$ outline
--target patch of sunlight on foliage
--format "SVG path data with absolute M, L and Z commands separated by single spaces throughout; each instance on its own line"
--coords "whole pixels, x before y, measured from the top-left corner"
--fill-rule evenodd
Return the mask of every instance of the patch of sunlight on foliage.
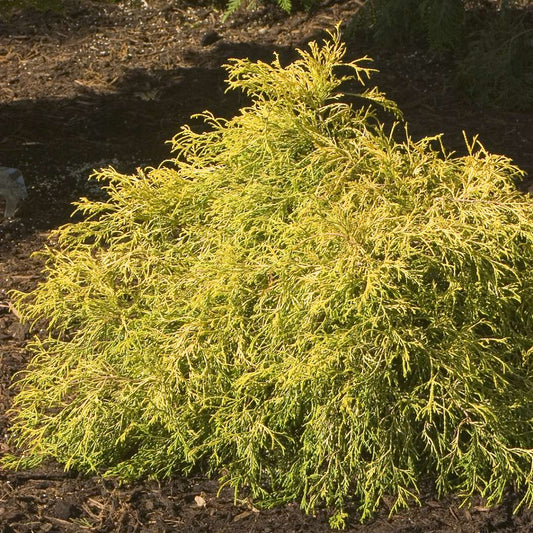
M 346 521 L 346 503 L 355 496 L 362 520 L 373 514 L 385 494 L 396 496 L 392 511 L 417 501 L 419 480 L 433 472 L 439 493 L 481 494 L 490 505 L 500 501 L 507 485 L 521 491 L 526 505 L 533 502 L 533 388 L 530 356 L 533 351 L 533 200 L 515 190 L 514 181 L 523 174 L 506 157 L 490 154 L 474 139 L 465 158 L 446 153 L 438 137 L 397 142 L 376 116 L 380 109 L 399 110 L 376 89 L 362 89 L 361 107 L 344 103 L 340 84 L 363 83 L 370 73 L 363 60 L 343 63 L 345 48 L 335 33 L 325 45 L 311 44 L 291 66 L 233 59 L 227 67 L 230 88 L 244 90 L 253 102 L 230 121 L 203 114 L 209 131 L 199 134 L 185 126 L 171 142 L 176 158 L 127 176 L 107 167 L 95 176 L 108 182 L 109 201 L 80 200 L 77 208 L 85 220 L 60 227 L 51 237 L 59 243 L 44 249 L 47 279 L 31 294 L 15 294 L 16 306 L 27 322 L 49 321 L 49 336 L 32 342 L 33 360 L 19 379 L 13 411 L 13 441 L 25 454 L 5 460 L 7 465 L 31 466 L 50 456 L 69 468 L 126 478 L 164 477 L 198 468 L 252 494 L 256 502 L 268 505 L 297 500 L 308 513 L 323 503 L 333 510 L 332 524 L 340 528 Z
M 239 9 L 253 9 L 258 7 L 262 3 L 269 3 L 262 0 L 226 0 L 226 6 L 225 17 L 226 19 L 233 14 Z M 303 8 L 308 10 L 315 6 L 318 2 L 318 0 L 296 0 L 293 5 L 293 0 L 276 0 L 276 4 L 282 9 L 288 13 L 290 13 L 293 7 L 297 7 Z

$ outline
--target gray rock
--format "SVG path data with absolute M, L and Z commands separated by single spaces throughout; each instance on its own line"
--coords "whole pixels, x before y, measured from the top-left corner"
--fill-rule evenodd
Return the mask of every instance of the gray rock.
M 27 190 L 25 184 L 22 174 L 18 169 L 0 166 L 0 196 L 4 198 L 5 204 L 4 217 L 9 218 L 13 217 L 18 207 L 20 202 L 28 196 Z

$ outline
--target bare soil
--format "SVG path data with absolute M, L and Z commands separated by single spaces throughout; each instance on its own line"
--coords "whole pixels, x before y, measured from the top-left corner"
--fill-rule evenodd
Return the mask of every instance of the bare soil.
M 245 100 L 239 94 L 225 93 L 223 64 L 232 56 L 269 61 L 276 50 L 284 63 L 294 58 L 294 47 L 301 47 L 341 20 L 347 24 L 360 3 L 356 0 L 329 0 L 310 13 L 298 13 L 290 17 L 274 7 L 239 13 L 224 23 L 220 12 L 197 1 L 191 6 L 177 0 L 156 0 L 134 7 L 83 0 L 69 0 L 64 14 L 24 12 L 0 24 L 0 165 L 18 167 L 24 174 L 30 195 L 14 220 L 0 220 L 0 453 L 10 452 L 8 410 L 14 390 L 10 389 L 11 377 L 27 363 L 25 343 L 31 335 L 10 306 L 9 290 L 31 290 L 42 278 L 41 263 L 31 254 L 43 246 L 50 230 L 71 220 L 72 202 L 81 196 L 96 198 L 102 193 L 97 185 L 87 179 L 93 169 L 110 165 L 123 172 L 156 164 L 169 156 L 168 141 L 193 114 L 208 109 L 218 116 L 231 116 Z M 146 481 L 123 486 L 114 481 L 65 473 L 59 465 L 49 464 L 37 471 L 0 471 L 0 532 L 234 532 L 329 532 L 327 510 L 310 517 L 301 512 L 296 503 L 271 510 L 258 510 L 245 494 L 236 499 L 230 489 L 220 490 L 215 479 L 175 477 L 165 482 Z M 510 156 L 529 176 L 520 186 L 527 191 L 533 177 L 533 113 L 476 108 L 454 87 L 452 64 L 437 60 L 417 50 L 371 51 L 355 38 L 349 44 L 350 59 L 370 53 L 380 71 L 373 80 L 403 109 L 414 138 L 444 132 L 444 145 L 464 153 L 463 129 L 469 137 L 477 133 L 488 150 Z M 479 499 L 463 509 L 455 497 L 437 500 L 429 482 L 422 496 L 422 505 L 389 517 L 389 502 L 385 502 L 375 518 L 360 526 L 355 510 L 348 531 L 369 533 L 396 532 L 533 532 L 533 511 L 525 509 L 512 513 L 520 498 L 510 490 L 503 503 L 489 511 Z

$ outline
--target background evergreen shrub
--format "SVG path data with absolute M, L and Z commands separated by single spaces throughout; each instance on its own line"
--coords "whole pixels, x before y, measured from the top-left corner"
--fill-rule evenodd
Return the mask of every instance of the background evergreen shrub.
M 419 480 L 433 474 L 439 493 L 482 494 L 491 505 L 501 500 L 504 489 L 511 484 L 530 505 L 533 497 L 533 392 L 530 357 L 533 352 L 533 201 L 516 190 L 513 181 L 522 174 L 506 157 L 488 154 L 476 140 L 469 143 L 466 157 L 455 157 L 439 145 L 440 137 L 397 142 L 375 115 L 383 107 L 399 115 L 397 107 L 375 88 L 363 90 L 359 107 L 342 102 L 341 84 L 363 83 L 370 73 L 363 60 L 343 63 L 344 48 L 336 34 L 322 46 L 312 43 L 291 66 L 233 59 L 228 67 L 228 87 L 245 91 L 253 102 L 230 121 L 203 114 L 209 130 L 199 134 L 185 126 L 172 141 L 175 158 L 128 176 L 107 167 L 94 176 L 107 181 L 108 201 L 81 200 L 77 208 L 85 220 L 60 227 L 43 253 L 47 277 L 32 294 L 16 294 L 16 305 L 26 322 L 48 321 L 48 336 L 32 341 L 33 360 L 18 378 L 13 410 L 13 441 L 25 454 L 5 461 L 10 466 L 33 466 L 49 456 L 71 468 L 129 479 L 144 476 L 162 477 L 199 468 L 251 493 L 264 506 L 297 499 L 307 512 L 324 503 L 335 510 L 332 525 L 343 526 L 346 501 L 355 496 L 363 519 L 374 511 L 385 494 L 396 495 L 392 511 L 417 499 Z
M 533 32 L 531 13 L 527 8 L 528 2 L 523 0 L 401 0 L 367 0 L 349 24 L 350 32 L 370 36 L 378 46 L 395 47 L 403 45 L 420 47 L 433 55 L 450 58 L 455 72 L 455 85 L 460 88 L 476 103 L 485 106 L 495 105 L 506 108 L 527 109 L 533 105 Z
M 279 7 L 287 12 L 291 12 L 292 8 L 300 8 L 309 9 L 319 3 L 319 0 L 275 0 L 276 3 Z M 235 12 L 238 8 L 251 8 L 256 7 L 261 3 L 265 4 L 269 2 L 269 0 L 227 0 L 226 15 L 229 16 Z

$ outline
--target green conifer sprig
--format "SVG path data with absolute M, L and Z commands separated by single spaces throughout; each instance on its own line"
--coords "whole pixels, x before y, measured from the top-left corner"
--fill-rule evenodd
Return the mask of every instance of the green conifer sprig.
M 209 130 L 200 134 L 185 126 L 172 142 L 175 158 L 128 176 L 109 168 L 96 172 L 96 179 L 107 181 L 107 202 L 79 201 L 77 208 L 85 219 L 59 228 L 52 237 L 58 243 L 43 250 L 47 279 L 29 294 L 15 293 L 16 307 L 27 322 L 49 320 L 49 335 L 32 341 L 33 360 L 15 383 L 19 391 L 14 401 L 12 440 L 25 454 L 3 460 L 9 466 L 32 466 L 51 456 L 71 468 L 124 478 L 163 477 L 200 468 L 251 494 L 257 504 L 269 505 L 297 500 L 307 512 L 324 503 L 335 511 L 331 523 L 338 528 L 346 522 L 346 503 L 355 497 L 363 520 L 372 514 L 387 494 L 396 496 L 392 511 L 417 501 L 419 481 L 433 473 L 439 493 L 481 494 L 490 505 L 500 501 L 506 486 L 521 492 L 526 505 L 533 503 L 532 374 L 533 332 L 533 201 L 515 190 L 514 182 L 522 173 L 505 157 L 488 153 L 476 139 L 468 143 L 468 156 L 457 158 L 438 145 L 440 137 L 400 141 L 378 121 L 377 109 L 396 107 L 376 89 L 362 89 L 361 107 L 345 103 L 340 90 L 367 78 L 370 72 L 363 61 L 344 62 L 344 47 L 335 33 L 325 45 L 312 44 L 291 66 L 235 60 L 228 65 L 229 87 L 246 91 L 253 101 L 229 121 L 204 113 Z M 338 68 L 353 75 L 338 76 Z
M 227 18 L 236 12 L 240 8 L 253 8 L 258 6 L 260 0 L 227 0 L 225 15 L 223 15 Z M 288 13 L 290 13 L 293 7 L 293 4 L 292 0 L 276 0 L 276 4 L 282 9 Z M 312 7 L 318 3 L 318 0 L 300 0 L 297 4 L 301 7 L 308 9 Z M 265 4 L 264 0 L 261 2 Z

